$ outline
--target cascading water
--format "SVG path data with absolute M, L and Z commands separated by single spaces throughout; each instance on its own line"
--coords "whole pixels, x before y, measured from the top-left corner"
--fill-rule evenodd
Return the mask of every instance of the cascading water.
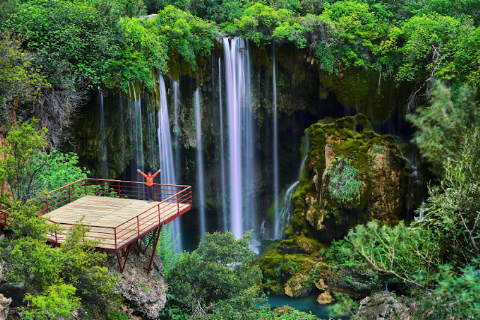
M 255 182 L 254 177 L 255 172 L 254 133 L 253 117 L 251 109 L 251 90 L 250 59 L 247 41 L 240 38 L 224 38 L 223 42 L 225 65 L 225 76 L 228 116 L 228 134 L 230 202 L 230 229 L 238 239 L 242 237 L 245 231 L 253 226 L 256 215 L 255 210 L 255 199 L 253 190 Z M 248 212 L 247 216 L 242 214 Z
M 298 175 L 298 181 L 294 183 L 289 187 L 285 193 L 283 201 L 283 207 L 280 212 L 280 217 L 278 223 L 274 225 L 274 233 L 280 234 L 280 237 L 283 237 L 284 229 L 284 223 L 286 220 L 288 226 L 290 222 L 293 215 L 293 208 L 292 201 L 296 188 L 299 184 L 300 178 L 308 155 L 308 151 L 310 147 L 310 142 L 308 138 L 308 128 L 305 132 L 305 143 L 303 147 L 302 157 L 302 161 L 300 167 Z
M 199 89 L 197 88 L 194 95 L 195 113 L 196 136 L 197 142 L 196 165 L 197 174 L 197 178 L 198 184 L 197 183 L 198 193 L 198 204 L 200 220 L 200 234 L 202 237 L 206 230 L 205 203 L 204 184 L 204 174 L 203 155 L 202 136 L 202 132 L 201 123 L 202 125 L 201 115 L 200 96 Z
M 107 145 L 105 127 L 105 121 L 104 102 L 104 98 L 102 93 L 100 91 L 100 113 L 99 117 L 100 123 L 100 132 L 101 148 L 99 148 L 99 158 L 101 163 L 102 177 L 104 179 L 108 179 L 108 164 L 107 149 Z
M 181 179 L 181 161 L 180 154 L 181 150 L 180 141 L 180 133 L 179 108 L 179 82 L 173 81 L 174 106 L 174 126 L 175 154 L 174 159 L 176 176 L 177 184 Z
M 177 184 L 176 177 L 172 146 L 172 140 L 170 130 L 170 125 L 165 85 L 163 76 L 160 73 L 159 78 L 160 102 L 160 109 L 158 113 L 158 117 L 159 127 L 157 131 L 158 132 L 159 152 L 160 165 L 161 171 L 160 176 L 162 184 L 170 184 L 174 185 Z M 172 243 L 173 243 L 181 231 L 180 219 L 176 219 L 171 223 L 173 224 L 172 235 Z M 183 250 L 182 241 L 180 236 L 178 236 L 177 245 L 177 252 L 182 252 Z
M 222 190 L 221 194 L 222 204 L 223 228 L 224 232 L 228 230 L 227 204 L 226 197 L 226 174 L 225 167 L 224 134 L 223 115 L 222 92 L 222 71 L 221 60 L 218 61 L 219 67 L 219 107 L 220 129 L 220 144 L 221 160 L 220 158 L 221 164 L 221 186 Z
M 134 108 L 129 108 L 131 112 L 130 116 L 131 122 L 134 157 L 135 162 L 138 168 L 144 168 L 144 161 L 143 138 L 142 121 L 141 102 L 140 91 L 137 96 L 134 85 L 132 82 L 132 88 L 134 99 L 132 102 L 134 103 Z M 132 168 L 136 181 L 143 181 L 143 177 L 136 171 L 136 169 Z
M 274 41 L 272 45 L 273 69 L 273 179 L 274 183 L 273 187 L 274 205 L 274 239 L 279 239 L 281 236 L 281 231 L 279 227 L 281 218 L 277 198 L 279 195 L 279 179 L 278 156 L 278 134 L 277 103 L 277 99 L 276 76 L 276 66 L 275 45 Z

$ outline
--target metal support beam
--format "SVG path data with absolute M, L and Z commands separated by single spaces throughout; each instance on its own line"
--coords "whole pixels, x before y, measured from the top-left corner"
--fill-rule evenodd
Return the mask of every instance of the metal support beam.
M 145 253 L 148 248 L 148 247 L 152 242 L 155 239 L 158 228 L 156 228 L 152 236 L 146 245 L 145 249 L 143 250 L 141 249 L 142 245 L 141 246 L 142 240 L 142 238 L 137 239 L 137 244 L 138 252 L 137 256 L 139 256 L 141 252 L 141 254 L 145 254 Z
M 119 252 L 118 251 L 116 252 L 117 258 L 118 264 L 119 262 L 120 273 L 123 273 L 127 260 L 128 262 L 128 258 L 131 248 L 131 247 L 133 243 L 132 243 L 126 247 L 126 251 L 121 254 L 122 258 L 124 257 L 125 259 L 123 265 L 123 267 L 120 260 Z
M 149 265 L 147 273 L 148 275 L 150 272 L 151 268 L 155 254 L 161 230 L 163 226 L 163 224 L 162 224 L 156 229 L 158 230 L 157 232 L 155 244 L 153 249 Z

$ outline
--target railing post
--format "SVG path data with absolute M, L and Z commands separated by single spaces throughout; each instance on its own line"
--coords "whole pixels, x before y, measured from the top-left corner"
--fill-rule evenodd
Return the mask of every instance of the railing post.
M 120 188 L 120 180 L 118 183 L 118 197 L 120 198 L 121 197 Z
M 68 190 L 69 194 L 69 203 L 71 203 L 71 188 L 70 184 L 68 188 L 69 192 Z
M 87 195 L 87 179 L 83 180 L 85 181 L 85 186 L 84 184 L 85 190 L 85 195 Z
M 48 197 L 46 200 L 46 212 L 47 214 L 49 210 L 48 203 Z
M 176 197 L 177 199 L 177 217 L 178 217 L 180 212 L 179 203 L 180 203 L 179 198 L 179 193 L 181 192 L 177 193 Z

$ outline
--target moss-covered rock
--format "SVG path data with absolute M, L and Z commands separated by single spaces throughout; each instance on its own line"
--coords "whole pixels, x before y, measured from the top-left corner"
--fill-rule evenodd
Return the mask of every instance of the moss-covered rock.
M 321 293 L 316 300 L 317 303 L 320 304 L 327 304 L 331 303 L 335 300 L 332 296 L 328 291 L 324 291 L 326 292 Z
M 255 264 L 259 266 L 264 276 L 262 285 L 265 290 L 274 294 L 286 294 L 293 297 L 306 296 L 315 286 L 315 282 L 320 279 L 320 273 L 324 264 L 318 252 L 324 249 L 323 245 L 319 243 L 315 240 L 304 237 L 295 237 L 276 244 L 272 249 L 257 260 Z
M 322 241 L 329 241 L 343 237 L 350 227 L 374 219 L 390 224 L 397 223 L 404 205 L 405 186 L 408 182 L 406 162 L 396 144 L 394 137 L 387 135 L 379 135 L 374 132 L 368 118 L 361 113 L 354 117 L 346 117 L 335 120 L 330 118 L 322 120 L 307 129 L 310 147 L 298 188 L 293 198 L 295 205 L 292 227 L 289 231 L 289 236 L 304 236 Z

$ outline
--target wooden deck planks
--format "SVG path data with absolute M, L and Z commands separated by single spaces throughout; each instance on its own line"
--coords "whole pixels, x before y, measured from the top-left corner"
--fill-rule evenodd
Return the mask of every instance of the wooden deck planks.
M 139 229 L 141 234 L 147 230 L 152 229 L 163 223 L 181 211 L 185 211 L 190 208 L 190 204 L 182 204 L 163 202 L 153 202 L 149 203 L 144 200 L 125 199 L 94 196 L 86 196 L 46 214 L 45 214 L 52 222 L 63 224 L 74 224 L 81 221 L 83 225 L 91 226 L 91 230 L 85 236 L 90 239 L 101 239 L 102 243 L 97 247 L 104 249 L 115 249 L 115 231 L 116 237 L 117 249 L 123 245 L 130 242 L 139 236 Z M 50 235 L 50 238 L 55 239 L 60 243 L 65 241 L 67 231 L 70 227 L 67 225 L 62 225 L 63 231 Z M 159 223 L 158 212 L 159 207 L 161 214 Z M 136 218 L 138 215 L 138 223 Z

